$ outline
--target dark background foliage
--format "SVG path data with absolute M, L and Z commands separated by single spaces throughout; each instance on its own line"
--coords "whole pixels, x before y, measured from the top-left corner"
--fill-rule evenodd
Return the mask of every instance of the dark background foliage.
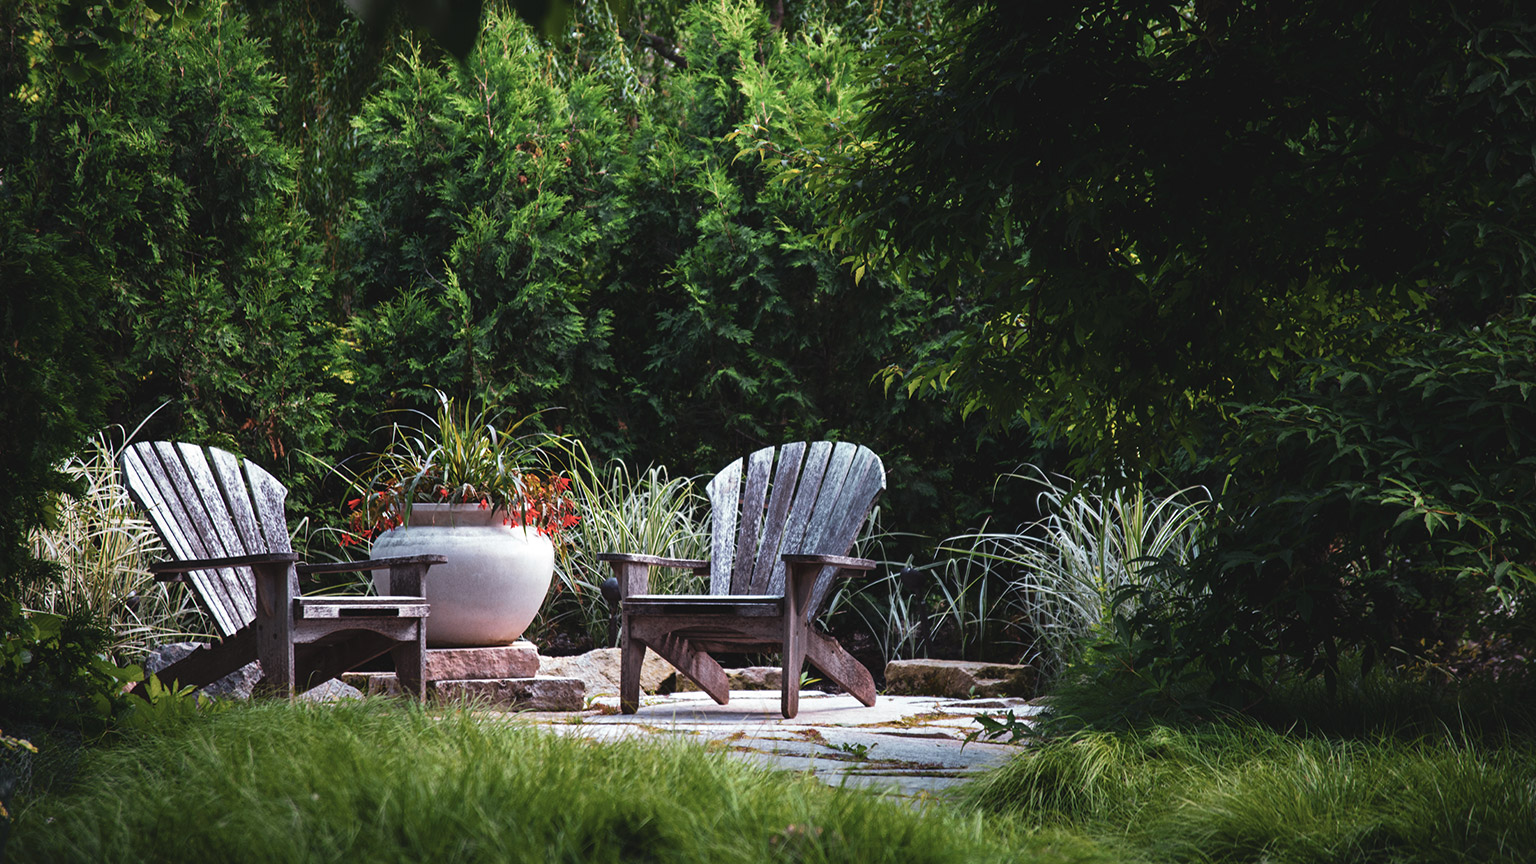
M 934 534 L 1022 521 L 1030 502 L 992 499 L 994 477 L 1026 460 L 1056 467 L 1069 447 L 1078 470 L 1134 478 L 1149 468 L 1227 488 L 1215 551 L 1122 621 L 1122 649 L 1252 689 L 1281 666 L 1332 677 L 1343 652 L 1418 664 L 1480 642 L 1523 640 L 1536 533 L 1528 518 L 1532 226 L 1533 31 L 1512 2 L 964 4 L 582 4 L 554 44 L 534 37 L 511 8 L 491 5 L 477 50 L 460 61 L 397 15 L 364 27 L 324 0 L 171 4 L 0 1 L 0 256 L 5 332 L 0 588 L 50 576 L 23 548 L 62 482 L 50 467 L 108 421 L 132 427 L 164 403 L 142 435 L 218 443 L 261 461 L 294 489 L 295 514 L 334 524 L 342 492 L 327 466 L 369 451 L 391 409 L 431 407 L 431 388 L 526 415 L 583 438 L 594 455 L 700 474 L 757 445 L 807 436 L 860 440 L 884 455 L 891 476 L 885 527 Z M 23 627 L 19 607 L 0 607 L 7 638 Z

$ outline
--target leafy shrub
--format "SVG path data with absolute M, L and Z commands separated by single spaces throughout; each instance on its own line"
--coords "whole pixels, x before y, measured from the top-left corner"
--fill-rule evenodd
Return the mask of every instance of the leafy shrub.
M 358 186 L 340 237 L 351 316 L 336 334 L 334 370 L 355 388 L 347 409 L 353 417 L 426 402 L 431 386 L 529 411 L 559 405 L 543 419 L 583 439 L 596 457 L 705 473 L 768 441 L 833 438 L 860 441 L 881 452 L 893 479 L 887 509 L 935 522 L 974 508 L 1006 449 L 937 405 L 886 397 L 871 380 L 880 369 L 936 337 L 951 320 L 920 287 L 852 273 L 816 241 L 819 221 L 804 189 L 776 182 L 773 166 L 740 157 L 731 135 L 748 120 L 780 136 L 785 146 L 809 145 L 857 108 L 853 79 L 863 35 L 799 8 L 794 29 L 773 30 L 761 9 L 737 2 L 689 5 L 672 20 L 679 66 L 631 45 L 596 7 L 577 23 L 581 37 L 562 49 L 542 45 L 513 16 L 491 13 L 479 52 L 462 68 L 411 47 L 391 66 L 356 118 Z
M 1121 617 L 1127 665 L 1167 682 L 1191 674 L 1208 676 L 1219 700 L 1238 707 L 1259 700 L 1277 676 L 1320 676 L 1334 688 L 1343 657 L 1359 656 L 1367 673 L 1379 662 L 1410 671 L 1522 673 L 1523 644 L 1533 630 L 1529 598 L 1536 581 L 1536 520 L 1527 504 L 1536 490 L 1536 404 L 1530 396 L 1536 385 L 1536 324 L 1526 299 L 1482 326 L 1426 332 L 1391 329 L 1374 335 L 1401 345 L 1394 358 L 1367 365 L 1319 361 L 1284 401 L 1237 408 L 1238 425 L 1226 447 L 1235 480 L 1212 539 L 1214 551 L 1169 574 L 1184 590 L 1142 593 L 1142 604 Z M 1476 653 L 1486 657 L 1479 665 L 1462 662 Z

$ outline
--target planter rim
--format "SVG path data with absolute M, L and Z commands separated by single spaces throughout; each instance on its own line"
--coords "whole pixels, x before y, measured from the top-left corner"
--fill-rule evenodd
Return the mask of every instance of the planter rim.
M 405 527 L 505 527 L 511 530 L 528 530 L 526 526 L 507 526 L 505 510 L 498 508 L 482 508 L 479 504 L 467 503 L 448 504 L 423 502 L 412 505 Z M 530 533 L 537 533 L 536 529 Z

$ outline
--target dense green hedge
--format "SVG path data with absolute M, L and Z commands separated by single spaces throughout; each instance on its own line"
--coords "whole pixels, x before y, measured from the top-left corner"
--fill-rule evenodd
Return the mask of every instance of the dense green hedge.
M 667 6 L 664 60 L 634 28 L 590 10 L 576 37 L 552 48 L 512 15 L 490 11 L 479 50 L 462 65 L 394 30 L 369 35 L 308 0 L 285 0 L 273 6 L 222 5 L 196 24 L 170 23 L 137 6 L 121 14 L 135 37 L 112 47 L 107 73 L 73 81 L 48 48 L 73 35 L 45 6 L 7 7 L 7 20 L 24 38 L 26 100 L 6 104 L 19 125 L 16 176 L 35 176 L 22 217 L 33 230 L 58 233 L 58 266 L 100 275 L 100 290 L 80 302 L 80 363 L 104 362 L 111 372 L 89 377 L 112 396 L 86 425 L 117 421 L 131 429 L 162 404 L 140 437 L 179 437 L 222 444 L 261 461 L 293 487 L 296 512 L 331 523 L 341 492 L 323 466 L 372 449 L 371 436 L 392 409 L 430 406 L 433 386 L 523 413 L 554 407 L 547 421 L 585 439 L 594 455 L 700 473 L 761 444 L 802 437 L 856 438 L 884 454 L 891 473 L 888 524 L 939 533 L 968 525 L 989 502 L 992 477 L 1033 453 L 983 437 L 940 404 L 887 397 L 873 376 L 946 333 L 956 316 L 920 287 L 852 272 L 814 239 L 818 226 L 804 190 L 775 181 L 728 136 L 750 121 L 812 146 L 856 110 L 851 71 L 874 20 L 853 12 L 828 20 L 807 3 L 775 27 L 765 9 L 748 3 Z
M 832 24 L 786 36 L 751 6 L 699 4 L 681 15 L 676 47 L 687 68 L 644 59 L 599 25 L 585 31 L 580 51 L 550 52 L 513 19 L 491 19 L 478 54 L 462 69 L 412 52 L 392 67 L 355 122 L 361 174 L 344 232 L 345 290 L 355 311 L 340 335 L 342 372 L 367 399 L 358 412 L 418 403 L 433 384 L 522 408 L 562 406 L 554 421 L 580 432 L 597 452 L 703 472 L 763 442 L 834 435 L 868 442 L 894 463 L 896 487 L 925 483 L 923 494 L 894 497 L 926 519 L 951 525 L 957 514 L 922 505 L 975 458 L 975 437 L 937 405 L 887 398 L 871 378 L 948 325 L 927 293 L 871 275 L 860 282 L 813 238 L 818 227 L 808 197 L 800 187 L 777 183 L 728 136 L 747 121 L 767 124 L 810 146 L 857 106 L 850 75 L 860 44 Z M 963 492 L 983 494 L 992 472 L 1024 455 L 990 452 Z

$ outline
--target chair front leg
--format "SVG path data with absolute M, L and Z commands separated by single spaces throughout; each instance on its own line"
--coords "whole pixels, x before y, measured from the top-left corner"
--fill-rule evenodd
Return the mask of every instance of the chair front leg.
M 641 677 L 647 644 L 635 637 L 628 612 L 623 609 L 623 599 L 633 595 L 646 593 L 648 585 L 649 566 L 640 562 L 621 560 L 609 560 L 619 587 L 621 622 L 620 711 L 625 714 L 637 713 L 640 701 Z
M 425 641 L 426 619 L 419 619 L 416 628 L 416 639 L 399 642 L 390 652 L 396 669 L 396 678 L 403 692 L 419 701 L 426 699 L 425 678 L 425 667 L 426 645 Z
M 294 612 L 296 574 L 292 563 L 275 562 L 252 565 L 255 581 L 255 612 L 256 654 L 262 665 L 262 678 L 258 686 L 263 692 L 292 699 L 295 694 Z
M 822 568 L 820 564 L 790 563 L 787 568 L 783 616 L 781 702 L 781 712 L 786 719 L 794 718 L 798 712 L 798 696 L 807 647 L 809 624 L 809 599 L 817 576 Z

